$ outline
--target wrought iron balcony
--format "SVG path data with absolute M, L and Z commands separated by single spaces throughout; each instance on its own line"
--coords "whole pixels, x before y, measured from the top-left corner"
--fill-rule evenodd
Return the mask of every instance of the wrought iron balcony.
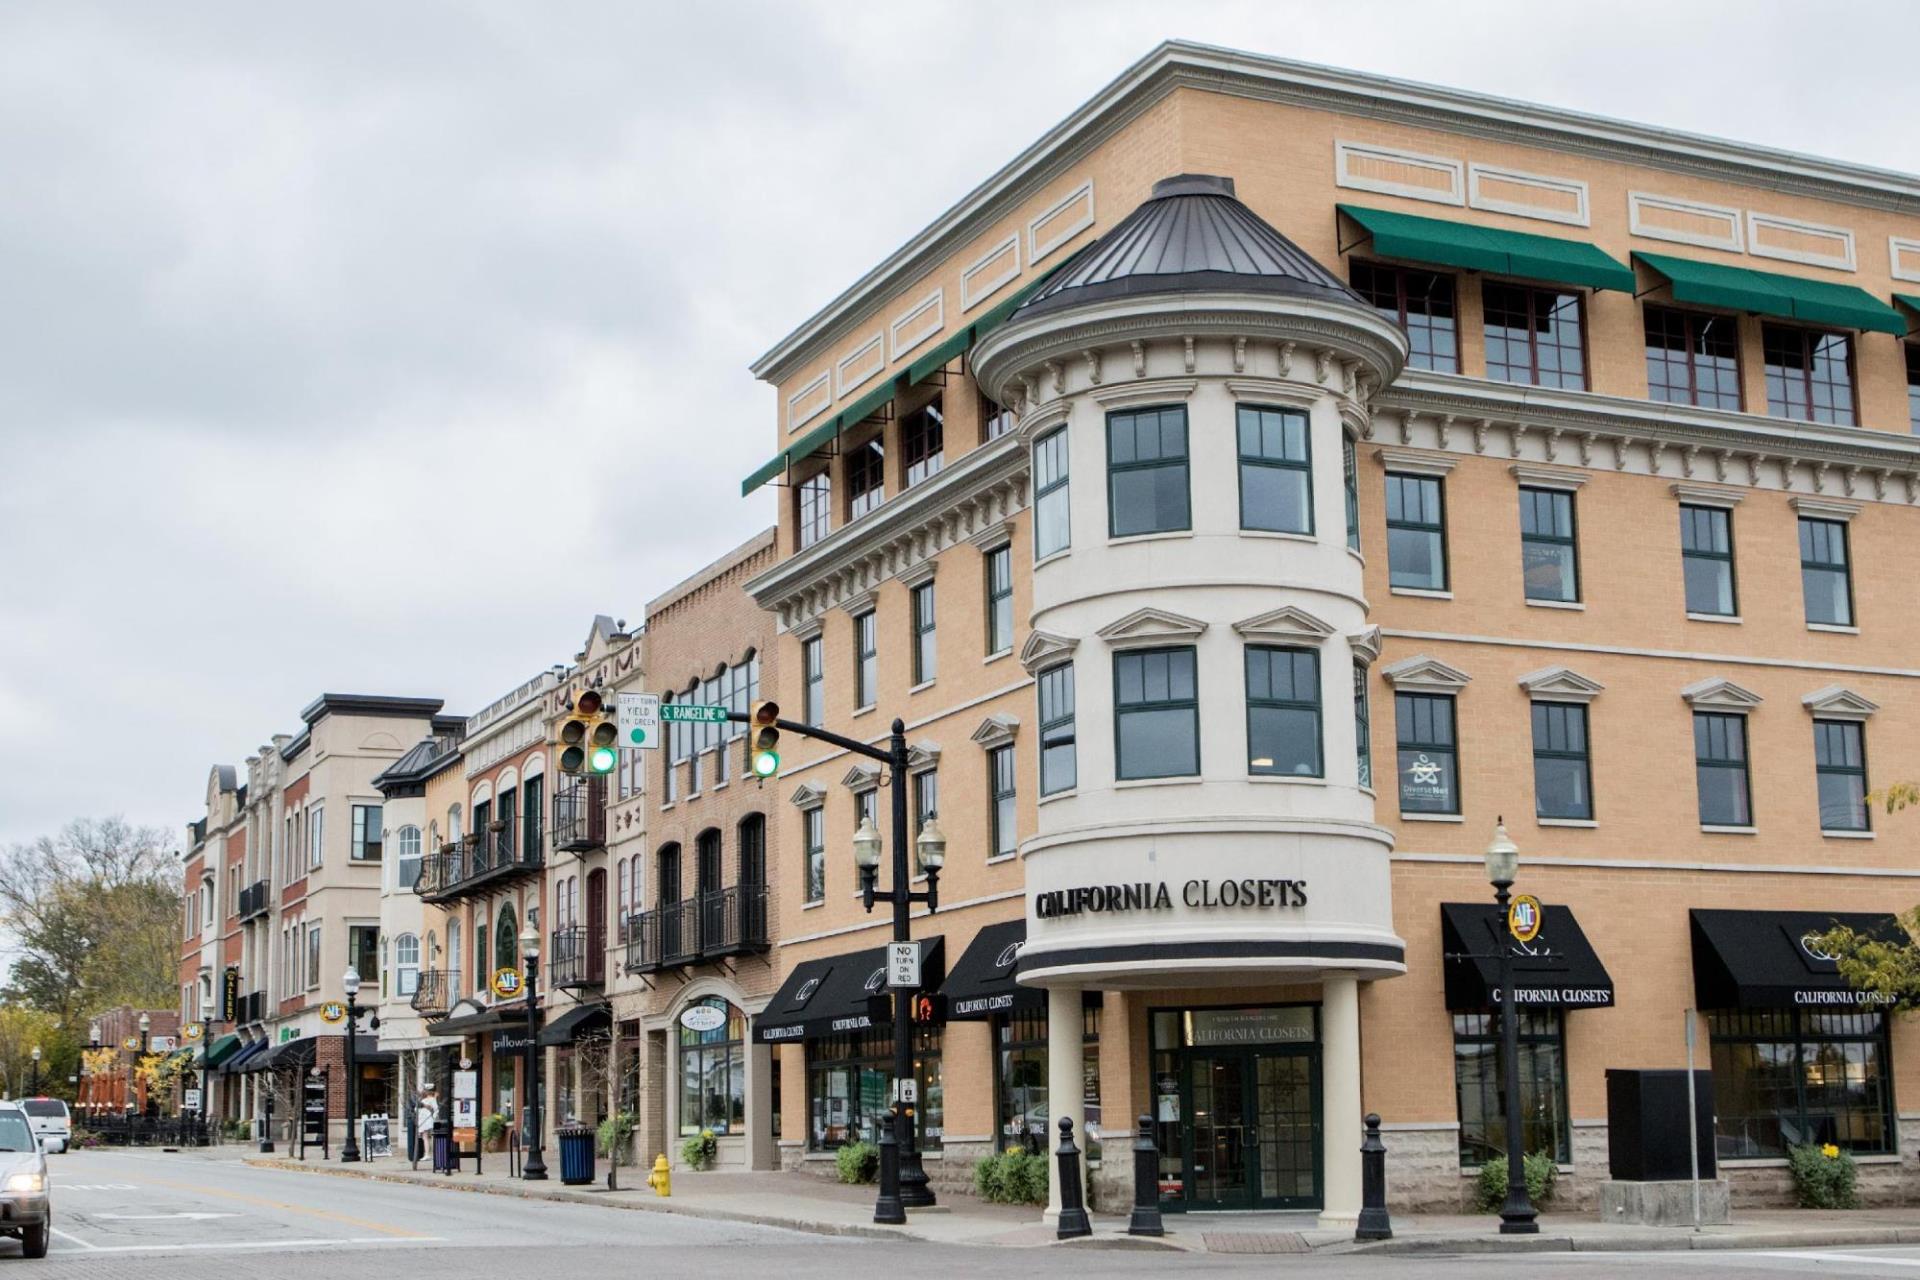
M 266 913 L 270 905 L 270 882 L 264 878 L 240 890 L 237 914 L 239 920 L 243 922 Z
M 544 869 L 540 828 L 517 819 L 499 828 L 476 833 L 424 857 L 415 889 L 425 902 L 440 903 L 476 894 L 507 881 Z
M 421 971 L 418 975 L 418 983 L 410 998 L 410 1008 L 421 1014 L 430 1016 L 445 1015 L 451 1008 L 453 1001 L 453 976 L 447 971 Z
M 563 784 L 553 797 L 553 840 L 555 852 L 584 852 L 604 846 L 606 838 L 606 778 L 597 776 L 586 779 L 576 779 Z
M 643 974 L 732 956 L 761 953 L 768 950 L 766 889 L 764 885 L 737 885 L 628 917 L 622 930 L 626 943 L 626 972 Z
M 602 986 L 605 980 L 605 945 L 595 946 L 591 931 L 587 927 L 575 925 L 555 930 L 551 935 L 547 964 L 549 984 L 554 990 Z

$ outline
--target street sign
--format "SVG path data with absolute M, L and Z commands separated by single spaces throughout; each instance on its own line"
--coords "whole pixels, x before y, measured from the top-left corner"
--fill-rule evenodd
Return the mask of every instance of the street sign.
M 618 745 L 627 749 L 658 749 L 661 744 L 660 719 L 661 706 L 658 695 L 639 693 L 620 693 L 617 702 Z
M 887 949 L 887 983 L 890 988 L 917 989 L 921 984 L 922 974 L 920 943 L 912 941 L 889 943 Z
M 184 1090 L 183 1104 L 186 1109 L 197 1112 L 201 1105 L 201 1091 L 195 1087 Z
M 716 704 L 664 703 L 659 706 L 660 720 L 671 722 L 726 723 L 728 709 L 723 705 Z
M 522 994 L 522 977 L 518 969 L 510 967 L 502 967 L 495 970 L 491 979 L 491 990 L 496 997 L 505 1000 Z
M 917 1080 L 910 1078 L 894 1080 L 894 1102 L 906 1105 L 916 1105 L 918 1100 L 917 1095 Z
M 1539 900 L 1531 895 L 1522 894 L 1514 898 L 1508 909 L 1507 926 L 1510 934 L 1516 941 L 1524 944 L 1533 941 L 1540 931 L 1545 910 Z

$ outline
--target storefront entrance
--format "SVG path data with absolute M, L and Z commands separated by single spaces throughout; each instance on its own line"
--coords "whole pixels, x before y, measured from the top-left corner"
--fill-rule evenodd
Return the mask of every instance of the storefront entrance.
M 1153 1014 L 1157 1137 L 1161 1150 L 1161 1191 L 1165 1208 L 1191 1210 L 1319 1209 L 1324 1206 L 1321 1059 L 1314 1005 L 1259 1008 L 1158 1011 Z

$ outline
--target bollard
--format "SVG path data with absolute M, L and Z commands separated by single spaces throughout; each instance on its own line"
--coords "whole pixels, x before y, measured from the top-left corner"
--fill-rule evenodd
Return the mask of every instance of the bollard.
M 1359 1241 L 1387 1240 L 1393 1235 L 1386 1206 L 1385 1148 L 1380 1136 L 1381 1119 L 1378 1114 L 1370 1113 L 1365 1118 L 1365 1135 L 1361 1149 L 1362 1161 L 1362 1205 L 1356 1226 L 1355 1239 Z
M 1133 1146 L 1134 1166 L 1134 1203 L 1128 1226 L 1129 1235 L 1158 1237 L 1165 1234 L 1159 1199 L 1158 1176 L 1158 1153 L 1153 1136 L 1153 1120 L 1151 1115 L 1143 1115 L 1139 1117 L 1137 1137 Z
M 1056 1238 L 1067 1239 L 1089 1236 L 1092 1232 L 1083 1194 L 1079 1153 L 1073 1141 L 1071 1117 L 1061 1116 L 1058 1122 L 1061 1140 L 1057 1153 L 1058 1176 L 1060 1180 L 1060 1207 Z

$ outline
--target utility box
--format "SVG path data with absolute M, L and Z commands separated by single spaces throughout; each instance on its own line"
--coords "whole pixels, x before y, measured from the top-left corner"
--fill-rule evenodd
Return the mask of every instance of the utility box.
M 1610 1177 L 1617 1181 L 1644 1182 L 1685 1181 L 1693 1177 L 1688 1137 L 1686 1069 L 1610 1069 L 1606 1070 Z M 1698 1175 L 1703 1181 L 1716 1179 L 1712 1072 L 1698 1069 L 1694 1074 L 1695 1107 L 1692 1121 L 1698 1144 Z

